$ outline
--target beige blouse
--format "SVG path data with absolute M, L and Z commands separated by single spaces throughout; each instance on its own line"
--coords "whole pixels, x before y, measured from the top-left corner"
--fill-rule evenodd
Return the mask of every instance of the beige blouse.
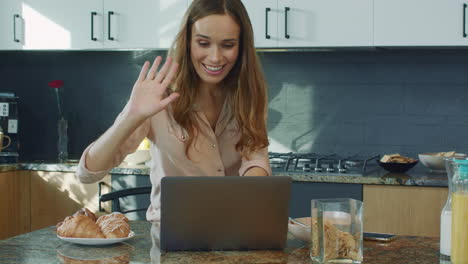
M 152 160 L 150 170 L 150 179 L 152 184 L 151 203 L 147 211 L 146 216 L 148 221 L 160 221 L 160 180 L 166 176 L 233 176 L 244 175 L 247 170 L 252 167 L 261 167 L 270 175 L 272 174 L 269 162 L 267 147 L 253 154 L 247 159 L 241 157 L 240 153 L 235 150 L 235 145 L 240 137 L 235 119 L 230 118 L 232 115 L 227 103 L 225 102 L 214 131 L 202 111 L 196 111 L 200 121 L 200 128 L 202 132 L 197 137 L 194 144 L 189 150 L 190 160 L 185 154 L 185 142 L 188 138 L 186 131 L 174 121 L 168 110 L 163 110 L 143 123 L 121 146 L 113 162 L 113 168 L 122 163 L 127 154 L 134 152 L 142 140 L 147 136 L 152 142 L 150 149 Z M 104 171 L 94 172 L 88 170 L 84 160 L 93 143 L 86 148 L 81 157 L 76 174 L 82 183 L 93 183 L 102 179 L 112 168 Z M 121 113 L 117 118 L 116 122 L 123 117 Z

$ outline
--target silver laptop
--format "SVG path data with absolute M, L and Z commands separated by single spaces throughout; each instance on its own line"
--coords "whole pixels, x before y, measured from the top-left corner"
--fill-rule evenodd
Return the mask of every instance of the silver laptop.
M 161 225 L 160 242 L 161 249 L 166 251 L 183 250 L 250 250 L 283 249 L 286 245 L 288 226 L 287 228 L 291 182 L 291 178 L 279 176 L 261 177 L 215 177 L 210 176 L 206 177 L 164 177 L 161 182 Z

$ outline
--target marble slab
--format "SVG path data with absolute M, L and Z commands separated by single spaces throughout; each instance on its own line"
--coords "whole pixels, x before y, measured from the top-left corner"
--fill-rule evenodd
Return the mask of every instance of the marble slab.
M 342 183 L 363 184 L 393 185 L 416 186 L 439 187 L 448 187 L 446 173 L 438 173 L 430 172 L 426 167 L 421 167 L 411 170 L 405 173 L 394 173 L 388 172 L 382 169 L 377 170 L 365 176 L 350 176 L 345 174 L 341 175 L 333 174 L 318 174 L 303 172 L 274 172 L 274 176 L 291 176 L 293 181 L 300 182 Z M 57 163 L 20 163 L 16 164 L 10 164 L 0 165 L 0 172 L 5 172 L 17 170 L 49 171 L 68 172 L 75 172 L 77 168 L 77 163 L 67 163 L 63 164 Z M 123 166 L 117 167 L 111 170 L 110 174 L 133 175 L 149 176 L 150 171 L 149 167 L 142 165 L 135 165 L 133 166 Z
M 158 238 L 151 235 L 151 223 L 144 221 L 131 221 L 131 228 L 135 233 L 134 237 L 122 243 L 105 246 L 86 246 L 71 244 L 57 238 L 54 227 L 49 227 L 15 237 L 0 241 L 0 264 L 39 264 L 62 263 L 146 263 L 157 264 L 161 263 L 168 264 L 234 264 L 255 263 L 259 264 L 276 263 L 288 264 L 311 263 L 309 256 L 309 247 L 301 241 L 295 239 L 289 234 L 286 248 L 282 250 L 240 251 L 198 251 L 160 252 Z M 364 241 L 364 264 L 389 264 L 402 263 L 425 264 L 444 263 L 438 253 L 439 243 L 437 238 L 399 236 L 394 241 L 387 243 L 381 243 L 369 241 Z

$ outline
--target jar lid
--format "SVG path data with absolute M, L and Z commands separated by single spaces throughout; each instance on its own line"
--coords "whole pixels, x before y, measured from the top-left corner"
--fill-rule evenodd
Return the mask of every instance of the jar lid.
M 460 160 L 454 159 L 454 162 L 457 163 L 458 167 L 458 172 L 460 176 L 460 179 L 468 179 L 468 160 Z

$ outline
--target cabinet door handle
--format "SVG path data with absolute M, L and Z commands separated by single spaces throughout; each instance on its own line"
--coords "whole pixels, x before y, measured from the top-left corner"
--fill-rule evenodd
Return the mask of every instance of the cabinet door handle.
M 272 9 L 267 7 L 265 10 L 265 37 L 266 39 L 270 39 L 271 38 L 269 34 L 268 33 L 268 14 L 271 10 Z
M 14 14 L 13 19 L 13 38 L 14 42 L 18 42 L 19 44 L 20 40 L 21 39 L 17 39 L 16 34 L 16 19 L 20 17 L 18 14 Z
M 97 12 L 91 12 L 91 40 L 93 41 L 97 41 L 97 39 L 94 35 L 94 16 L 98 15 L 97 14 Z
M 109 11 L 108 14 L 108 39 L 112 41 L 115 39 L 111 36 L 111 16 L 115 14 L 114 13 L 113 11 Z
M 290 38 L 290 35 L 288 33 L 288 11 L 290 11 L 290 8 L 289 7 L 285 7 L 285 38 L 288 39 Z
M 465 4 L 467 3 L 463 4 L 463 37 L 465 38 L 467 37 L 466 30 L 466 12 L 467 4 Z

